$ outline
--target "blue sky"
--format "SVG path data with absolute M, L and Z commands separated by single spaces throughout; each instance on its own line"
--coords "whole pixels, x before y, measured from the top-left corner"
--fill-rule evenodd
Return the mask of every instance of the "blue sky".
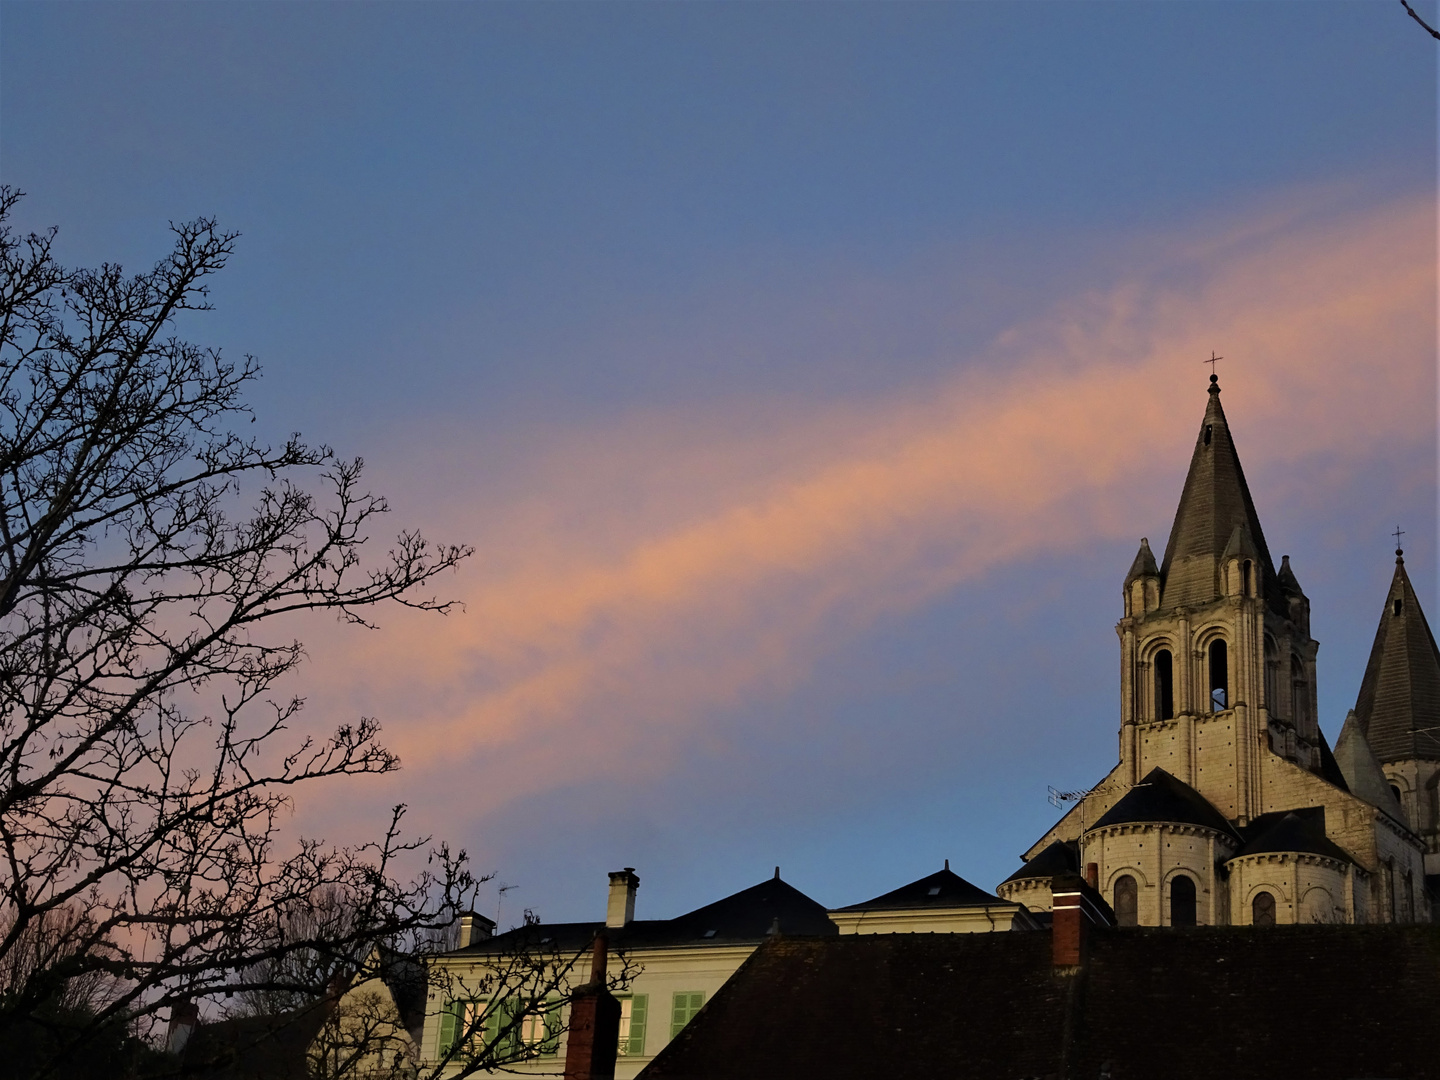
M 1092 783 L 1115 759 L 1119 584 L 1141 534 L 1162 546 L 1205 398 L 1202 358 L 1217 349 L 1228 410 L 1273 551 L 1290 553 L 1316 608 L 1323 723 L 1333 736 L 1354 696 L 1391 567 L 1386 533 L 1401 521 L 1420 598 L 1435 618 L 1435 44 L 1394 5 L 1369 3 L 965 4 L 6 4 L 0 5 L 0 180 L 26 190 L 22 227 L 59 226 L 62 259 L 147 265 L 166 250 L 165 223 L 207 213 L 243 234 L 237 256 L 188 334 L 261 359 L 260 423 L 363 455 L 402 522 L 481 549 L 454 586 L 468 610 L 443 624 L 397 618 L 363 641 L 317 626 L 305 686 L 315 723 L 377 713 L 408 765 L 393 781 L 317 794 L 297 806 L 299 822 L 349 840 L 397 798 L 517 888 L 505 902 L 557 920 L 597 914 L 608 869 L 638 867 L 643 916 L 671 915 L 767 877 L 772 866 L 827 905 L 852 903 L 932 871 L 942 859 L 991 888 L 1053 817 L 1044 789 Z M 1106 428 L 1108 472 L 1065 474 L 1065 451 L 1013 476 L 1002 468 L 1078 419 L 1064 410 L 1083 395 Z

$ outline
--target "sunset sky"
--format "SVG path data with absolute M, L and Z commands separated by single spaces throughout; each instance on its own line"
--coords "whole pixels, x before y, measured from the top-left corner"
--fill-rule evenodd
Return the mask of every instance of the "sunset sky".
M 1209 355 L 1272 553 L 1287 553 L 1313 604 L 1323 726 L 1333 740 L 1355 696 L 1393 567 L 1391 531 L 1401 526 L 1411 575 L 1434 626 L 1436 599 L 1436 43 L 1391 3 L 551 4 L 8 4 L 0 5 L 0 181 L 25 190 L 21 228 L 58 227 L 62 261 L 148 266 L 168 250 L 167 223 L 209 214 L 244 235 L 206 313 L 181 327 L 192 338 L 261 360 L 255 426 L 277 438 L 292 430 L 363 458 L 401 526 L 478 549 L 466 569 L 440 586 L 465 606 L 446 618 L 391 611 L 373 633 L 318 620 L 302 628 L 312 658 L 296 685 L 317 728 L 373 714 L 406 765 L 399 774 L 299 793 L 293 828 L 345 843 L 370 838 L 393 802 L 497 876 L 481 906 L 509 925 L 528 907 L 546 921 L 601 918 L 608 869 L 638 868 L 640 918 L 666 918 L 767 878 L 773 870 L 829 907 L 859 902 L 950 864 L 992 889 L 1058 815 L 1045 792 L 1094 784 L 1117 758 L 1120 584 L 1142 536 L 1162 551 L 1205 403 Z

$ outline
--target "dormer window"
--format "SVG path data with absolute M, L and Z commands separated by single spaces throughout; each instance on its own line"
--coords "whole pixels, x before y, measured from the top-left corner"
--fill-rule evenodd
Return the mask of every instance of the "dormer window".
M 936 896 L 940 894 L 942 888 L 938 885 L 929 887 L 928 892 L 928 896 Z
M 1204 445 L 1211 446 L 1213 429 L 1212 425 L 1206 425 L 1204 431 Z
M 1393 602 L 1393 616 L 1399 616 L 1402 614 L 1403 606 L 1403 600 L 1400 598 L 1396 598 Z

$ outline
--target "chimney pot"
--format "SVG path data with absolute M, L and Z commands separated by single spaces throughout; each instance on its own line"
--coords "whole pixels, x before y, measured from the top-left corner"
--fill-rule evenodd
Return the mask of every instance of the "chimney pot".
M 639 884 L 639 879 L 632 867 L 627 867 L 620 871 L 609 873 L 609 893 L 605 926 L 612 928 L 626 927 L 634 918 L 635 897 Z

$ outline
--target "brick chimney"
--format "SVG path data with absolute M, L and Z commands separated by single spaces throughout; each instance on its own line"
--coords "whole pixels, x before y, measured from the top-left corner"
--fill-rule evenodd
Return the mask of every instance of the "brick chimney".
M 472 911 L 459 912 L 457 920 L 458 924 L 457 948 L 462 949 L 472 944 L 492 938 L 496 926 L 495 922 L 487 917 Z
M 634 918 L 635 897 L 639 884 L 639 879 L 632 867 L 626 867 L 621 871 L 609 872 L 609 892 L 606 921 L 606 926 L 612 928 L 627 926 Z
M 1078 968 L 1083 962 L 1090 926 L 1114 926 L 1116 921 L 1112 910 L 1101 894 L 1088 881 L 1076 874 L 1054 876 L 1052 883 L 1052 942 L 1053 964 L 1056 969 Z
M 616 1066 L 621 1005 L 606 986 L 606 971 L 608 955 L 608 941 L 605 929 L 596 933 L 590 981 L 577 988 L 571 1001 L 570 1022 L 565 1059 L 564 1080 L 613 1080 Z M 630 893 L 633 902 L 633 888 Z

